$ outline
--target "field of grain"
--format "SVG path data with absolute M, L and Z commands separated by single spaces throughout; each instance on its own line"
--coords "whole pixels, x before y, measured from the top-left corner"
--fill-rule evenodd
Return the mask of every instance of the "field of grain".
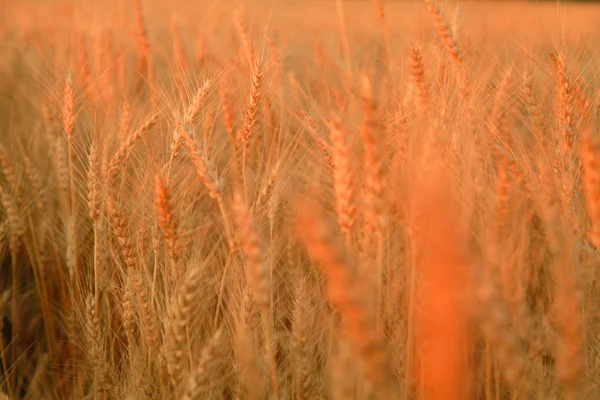
M 210 1 L 172 0 L 2 0 L 0 10 L 0 399 L 340 399 L 524 400 L 529 399 L 600 400 L 600 129 L 600 5 L 546 2 L 285 0 Z

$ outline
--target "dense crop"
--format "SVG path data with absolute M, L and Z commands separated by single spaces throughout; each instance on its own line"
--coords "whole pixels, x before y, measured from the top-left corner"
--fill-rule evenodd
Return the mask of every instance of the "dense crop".
M 218 2 L 130 0 L 104 2 L 6 1 L 0 29 L 0 306 L 2 324 L 0 389 L 11 399 L 457 399 L 597 399 L 600 392 L 600 293 L 600 164 L 598 50 L 597 6 L 511 3 L 364 2 Z

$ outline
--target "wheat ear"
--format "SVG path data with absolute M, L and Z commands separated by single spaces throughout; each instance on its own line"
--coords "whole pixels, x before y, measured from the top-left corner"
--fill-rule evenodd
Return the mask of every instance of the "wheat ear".
M 375 325 L 375 316 L 366 306 L 363 299 L 358 297 L 365 294 L 350 266 L 348 258 L 338 245 L 336 245 L 331 232 L 314 204 L 308 200 L 299 200 L 296 205 L 297 219 L 296 225 L 300 236 L 304 242 L 311 257 L 319 267 L 327 279 L 327 294 L 333 306 L 339 310 L 344 320 L 345 326 L 344 330 L 352 342 L 356 353 L 360 358 L 363 364 L 363 377 L 374 387 L 385 383 L 385 373 L 386 357 L 381 336 Z

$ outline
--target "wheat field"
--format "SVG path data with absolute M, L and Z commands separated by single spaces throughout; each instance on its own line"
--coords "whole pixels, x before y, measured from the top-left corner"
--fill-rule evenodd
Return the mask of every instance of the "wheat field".
M 424 399 L 443 400 L 600 399 L 600 146 L 600 5 L 574 3 L 348 0 L 297 1 L 75 0 L 2 0 L 0 8 L 0 399 L 188 399 Z

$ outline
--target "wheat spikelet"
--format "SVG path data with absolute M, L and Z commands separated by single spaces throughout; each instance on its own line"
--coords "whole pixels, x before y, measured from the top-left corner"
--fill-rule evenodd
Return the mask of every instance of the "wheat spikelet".
M 559 384 L 563 387 L 565 398 L 571 400 L 580 398 L 580 384 L 583 365 L 582 353 L 585 343 L 583 335 L 584 321 L 581 311 L 582 307 L 580 303 L 581 294 L 576 280 L 573 256 L 571 246 L 567 241 L 563 241 L 563 245 L 556 257 L 555 273 L 556 289 L 554 304 L 558 325 L 558 341 L 556 351 L 556 373 Z
M 350 79 L 353 75 L 352 64 L 351 60 L 350 49 L 347 30 L 346 26 L 346 22 L 343 4 L 343 0 L 336 0 L 336 8 L 338 20 L 338 27 L 342 44 L 343 53 L 347 76 Z
M 19 204 L 23 204 L 23 197 L 21 187 L 18 176 L 13 165 L 8 156 L 7 151 L 2 147 L 0 147 L 0 167 L 2 174 L 4 178 L 7 182 L 11 189 L 15 197 L 15 201 Z
M 543 117 L 540 105 L 536 94 L 536 90 L 533 79 L 529 73 L 526 71 L 523 75 L 523 83 L 522 90 L 524 103 L 525 105 L 524 110 L 527 115 L 532 121 L 533 126 L 532 128 L 534 136 L 540 146 L 546 145 L 546 139 L 544 133 Z
M 45 132 L 48 137 L 50 137 L 53 132 L 54 120 L 54 118 L 50 109 L 47 103 L 48 102 L 42 101 L 40 105 L 40 111 L 44 124 L 45 128 Z
M 94 389 L 96 392 L 104 390 L 106 375 L 105 349 L 104 340 L 105 336 L 101 326 L 96 304 L 93 296 L 89 295 L 86 300 L 85 308 L 86 320 L 86 330 L 88 342 L 87 350 L 91 365 L 94 365 L 94 374 L 95 378 Z
M 230 104 L 228 100 L 228 88 L 223 84 L 219 86 L 218 94 L 220 98 L 222 113 L 223 120 L 223 124 L 226 128 L 227 132 L 230 136 L 234 134 L 234 124 L 233 111 Z
M 332 357 L 333 370 L 331 374 L 332 386 L 331 392 L 333 398 L 351 398 L 355 397 L 358 390 L 357 377 L 357 370 L 353 353 L 352 343 L 347 338 L 341 338 L 337 344 L 337 352 Z
M 74 93 L 72 84 L 72 80 L 68 78 L 65 85 L 63 97 L 62 120 L 64 131 L 67 138 L 70 142 L 72 139 L 73 131 L 75 122 L 74 107 L 75 109 L 74 100 Z
M 177 290 L 175 294 L 167 329 L 168 334 L 166 338 L 165 347 L 167 355 L 167 366 L 172 382 L 176 386 L 187 373 L 188 344 L 187 339 L 186 330 L 189 326 L 193 316 L 194 307 L 194 303 L 198 295 L 201 291 L 201 282 L 203 278 L 204 271 L 202 267 L 193 266 L 178 286 Z
M 269 96 L 263 95 L 264 112 L 265 118 L 268 122 L 268 145 L 272 145 L 275 144 L 278 134 L 279 127 L 278 126 L 278 119 L 276 111 L 273 106 L 272 102 Z
M 210 377 L 211 369 L 215 369 L 214 365 L 218 363 L 218 358 L 223 355 L 223 350 L 222 346 L 223 336 L 222 330 L 220 327 L 213 335 L 210 340 L 205 346 L 202 351 L 200 359 L 192 372 L 188 378 L 185 391 L 180 400 L 192 400 L 199 399 L 202 392 L 203 387 L 210 383 Z
M 208 164 L 193 136 L 186 127 L 182 133 L 186 145 L 188 149 L 188 155 L 201 181 L 208 191 L 211 197 L 217 201 L 225 227 L 229 247 L 233 252 L 234 248 L 233 235 L 229 226 L 229 217 L 225 209 L 223 194 L 224 183 L 221 177 L 218 176 L 216 171 L 213 170 L 212 165 Z
M 510 209 L 512 182 L 508 176 L 507 166 L 508 167 L 507 157 L 503 156 L 498 166 L 496 185 L 496 207 L 495 205 L 496 215 L 497 239 L 500 244 L 505 237 L 509 225 Z
M 235 11 L 234 18 L 237 30 L 243 44 L 249 66 L 251 67 L 255 65 L 255 55 L 254 50 L 251 39 L 248 32 L 244 19 L 244 8 L 240 8 Z
M 127 345 L 128 345 L 130 354 L 135 343 L 136 335 L 135 312 L 135 305 L 133 297 L 133 291 L 130 279 L 127 276 L 124 286 L 121 304 L 122 323 L 124 328 L 127 339 Z
M 240 381 L 237 391 L 237 398 L 241 398 L 255 400 L 263 399 L 265 395 L 265 390 L 263 378 L 257 358 L 255 341 L 251 323 L 252 311 L 252 302 L 249 293 L 245 292 L 242 297 L 241 306 L 238 312 L 234 335 L 234 350 L 236 361 L 236 368 L 238 371 Z
M 254 205 L 254 209 L 259 209 L 266 205 L 277 195 L 274 193 L 279 171 L 280 167 L 280 161 L 277 161 L 273 168 L 271 170 L 265 183 L 263 188 L 258 196 Z
M 485 338 L 488 342 L 489 349 L 494 349 L 504 373 L 504 377 L 509 385 L 515 387 L 519 384 L 524 372 L 526 363 L 526 359 L 518 339 L 514 333 L 510 328 L 510 320 L 507 308 L 503 302 L 500 291 L 497 286 L 495 277 L 488 271 L 486 271 L 486 276 L 481 278 L 482 280 L 476 293 L 478 304 L 481 314 L 481 328 Z M 491 267 L 483 267 L 488 269 Z
M 579 112 L 580 121 L 588 122 L 591 116 L 591 102 L 589 98 L 586 94 L 584 90 L 583 85 L 581 78 L 575 77 L 573 83 L 573 96 L 578 114 Z
M 246 276 L 253 295 L 253 299 L 260 308 L 265 310 L 269 308 L 270 302 L 270 292 L 271 288 L 270 277 L 270 270 L 268 264 L 263 258 L 263 253 L 262 244 L 253 220 L 239 192 L 235 192 L 232 207 L 234 214 L 238 231 L 238 240 L 245 256 L 247 265 Z
M 143 276 L 139 269 L 131 268 L 128 271 L 128 278 L 131 282 L 133 290 L 135 294 L 137 303 L 137 309 L 139 313 L 141 329 L 142 334 L 148 348 L 150 357 L 158 361 L 160 355 L 161 343 L 160 331 L 156 317 L 156 312 L 148 296 L 146 289 L 146 285 L 143 279 Z
M 68 158 L 64 148 L 62 137 L 57 136 L 53 143 L 55 170 L 56 168 L 59 193 L 59 198 L 61 201 L 61 207 L 65 208 L 66 213 L 68 209 L 70 200 L 69 191 L 69 175 Z
M 101 211 L 101 199 L 100 184 L 101 176 L 99 155 L 94 141 L 91 146 L 89 157 L 88 184 L 88 200 L 89 216 L 93 223 L 94 237 L 94 302 L 97 306 L 99 303 L 99 243 L 100 228 L 99 219 Z
M 414 85 L 417 89 L 419 101 L 419 106 L 421 110 L 425 110 L 429 101 L 428 88 L 425 79 L 425 74 L 421 52 L 419 48 L 412 48 L 411 51 L 411 69 L 413 81 Z
M 268 47 L 269 53 L 269 57 L 271 64 L 273 68 L 274 78 L 273 80 L 278 83 L 280 82 L 281 69 L 281 65 L 280 52 L 268 28 L 265 25 L 264 32 L 264 36 Z
M 89 216 L 92 221 L 97 221 L 100 214 L 101 202 L 101 194 L 100 189 L 101 180 L 100 161 L 97 147 L 94 141 L 90 149 L 89 159 L 88 182 L 88 200 Z
M 179 244 L 178 223 L 172 206 L 168 189 L 165 183 L 160 175 L 156 175 L 155 180 L 156 184 L 155 201 L 156 212 L 159 226 L 168 248 L 170 254 L 173 259 L 173 276 L 174 282 L 178 282 L 179 277 L 178 266 L 180 249 Z
M 514 147 L 514 141 L 510 133 L 510 127 L 508 124 L 508 114 L 510 99 L 510 90 L 512 82 L 512 70 L 508 69 L 504 74 L 496 90 L 496 92 L 493 107 L 490 115 L 491 119 L 491 130 L 495 140 L 499 142 L 499 147 L 503 149 L 507 152 Z M 492 148 L 493 157 L 502 157 L 496 148 Z
M 127 221 L 123 213 L 114 202 L 109 195 L 107 198 L 107 208 L 109 220 L 111 224 L 119 245 L 119 249 L 128 270 L 136 269 L 136 259 L 134 249 L 129 234 Z
M 590 240 L 596 248 L 600 248 L 600 161 L 598 158 L 599 151 L 596 137 L 593 137 L 589 128 L 583 135 L 582 151 L 583 175 L 583 189 L 585 196 L 587 212 L 591 220 L 591 226 L 588 232 Z
M 119 123 L 119 138 L 122 140 L 126 140 L 127 135 L 129 134 L 131 122 L 131 112 L 129 103 L 125 100 L 123 103 L 121 110 L 121 117 Z
M 556 55 L 550 54 L 553 64 L 556 77 L 556 84 L 558 88 L 558 106 L 557 110 L 559 117 L 559 132 L 564 141 L 565 148 L 569 150 L 573 147 L 576 132 L 574 102 L 572 81 L 567 71 L 564 59 L 561 55 Z
M 352 230 L 355 220 L 356 207 L 353 201 L 353 193 L 354 175 L 351 164 L 351 154 L 347 139 L 340 120 L 334 119 L 330 124 L 331 139 L 333 144 L 334 185 L 336 209 L 339 227 L 345 235 L 347 244 L 350 244 Z
M 438 29 L 438 33 L 444 42 L 449 53 L 451 57 L 454 61 L 460 65 L 464 64 L 462 55 L 455 38 L 450 29 L 446 23 L 439 9 L 433 0 L 424 0 L 427 5 L 430 12 L 435 19 L 437 24 Z
M 259 101 L 262 93 L 262 86 L 263 75 L 257 62 L 254 66 L 252 77 L 252 87 L 249 99 L 246 107 L 239 138 L 243 152 L 242 157 L 242 164 L 241 177 L 243 182 L 244 192 L 244 197 L 248 198 L 248 193 L 246 176 L 247 154 L 251 136 L 253 132 L 256 123 L 259 105 Z M 241 146 L 236 145 L 236 149 Z
M 271 330 L 269 312 L 270 314 L 271 294 L 271 269 L 269 264 L 264 258 L 264 249 L 253 219 L 250 215 L 247 206 L 244 202 L 240 193 L 235 191 L 232 208 L 234 215 L 238 232 L 238 240 L 246 260 L 246 278 L 249 287 L 252 293 L 252 298 L 261 310 L 261 320 L 265 338 L 265 346 L 270 370 L 271 380 L 271 388 L 276 394 L 278 390 L 277 368 L 271 342 Z
M 174 54 L 177 65 L 176 68 L 176 76 L 175 78 L 178 89 L 183 95 L 184 91 L 184 81 L 185 73 L 188 68 L 183 44 L 176 22 L 175 18 L 172 18 L 171 23 L 171 33 L 173 40 Z
M 487 309 L 487 315 L 483 316 L 482 327 L 484 335 L 488 341 L 488 346 L 493 349 L 501 365 L 504 377 L 509 385 L 513 387 L 517 387 L 522 379 L 526 363 L 526 358 L 517 337 L 510 329 L 510 323 L 507 309 L 503 306 L 499 292 L 492 282 L 483 284 L 478 293 L 478 300 L 483 308 Z M 494 310 L 490 314 L 489 310 Z
M 311 257 L 320 268 L 327 280 L 327 294 L 331 302 L 340 312 L 344 320 L 346 333 L 352 342 L 356 353 L 360 358 L 363 364 L 363 374 L 366 380 L 373 385 L 385 383 L 385 361 L 386 357 L 379 333 L 375 327 L 375 318 L 358 296 L 362 291 L 345 255 L 334 243 L 331 232 L 319 216 L 315 206 L 306 199 L 296 205 L 297 217 L 297 229 L 305 243 Z
M 192 125 L 198 116 L 212 88 L 210 80 L 206 80 L 198 90 L 192 100 L 189 104 L 184 114 L 183 120 L 185 124 Z
M 370 81 L 366 75 L 362 75 L 360 84 L 363 104 L 364 120 L 361 127 L 361 140 L 363 147 L 364 181 L 363 203 L 364 211 L 362 250 L 366 261 L 370 262 L 376 259 L 380 262 L 381 252 L 380 248 L 382 231 L 385 225 L 385 217 L 383 207 L 383 187 L 384 181 L 382 160 L 378 138 L 375 113 L 376 107 L 372 95 L 372 89 Z
M 90 99 L 93 99 L 92 94 L 93 96 L 90 66 L 89 65 L 84 36 L 83 32 L 78 31 L 76 38 L 76 49 L 77 55 L 79 59 L 79 69 L 83 86 Z
M 79 258 L 77 242 L 77 222 L 76 218 L 77 212 L 76 194 L 77 192 L 75 176 L 74 143 L 75 107 L 74 93 L 70 76 L 66 82 L 63 98 L 62 120 L 67 140 L 67 150 L 69 174 L 70 198 L 70 219 L 69 234 L 67 237 L 67 252 L 73 274 L 73 279 L 79 280 L 81 271 L 79 269 Z
M 335 88 L 332 89 L 332 95 L 334 99 L 340 113 L 345 113 L 349 105 L 349 103 L 339 91 Z
M 203 130 L 203 138 L 205 158 L 210 159 L 211 148 L 213 145 L 213 135 L 214 129 L 213 131 L 215 112 L 211 109 L 207 111 L 204 119 Z
M 140 0 L 133 0 L 135 16 L 135 38 L 138 54 L 136 70 L 138 77 L 137 87 L 140 88 L 143 83 L 143 76 L 146 75 L 150 80 L 149 51 L 149 43 L 146 26 L 144 20 L 141 4 Z
M 26 233 L 26 226 L 21 213 L 15 201 L 14 197 L 4 186 L 0 185 L 0 194 L 2 205 L 6 213 L 10 229 L 10 243 L 9 247 L 13 258 L 16 258 L 19 252 L 20 244 Z
M 173 141 L 171 147 L 171 157 L 176 157 L 182 144 L 181 131 L 185 128 L 193 125 L 208 97 L 211 87 L 210 81 L 207 80 L 198 90 L 192 100 L 189 104 L 183 116 L 183 120 L 181 123 L 177 121 L 175 130 L 173 134 Z
M 210 196 L 216 199 L 220 199 L 222 195 L 222 182 L 217 176 L 216 172 L 208 165 L 198 145 L 191 134 L 185 128 L 182 132 L 183 138 L 188 149 L 188 156 L 192 162 L 201 181 L 209 192 Z
M 332 173 L 335 169 L 333 163 L 332 157 L 329 150 L 329 144 L 325 140 L 319 133 L 315 124 L 314 120 L 306 112 L 302 111 L 303 118 L 307 123 L 307 127 L 312 137 L 323 154 L 323 158 L 326 166 Z
M 23 156 L 24 163 L 25 167 L 25 171 L 27 178 L 31 184 L 33 189 L 33 193 L 36 205 L 41 212 L 46 211 L 49 203 L 49 198 L 48 187 L 44 184 L 42 179 L 37 169 L 34 165 L 31 159 L 27 156 Z M 0 154 L 0 158 L 2 157 Z
M 310 334 L 312 326 L 310 319 L 310 298 L 308 292 L 306 278 L 302 278 L 297 288 L 293 318 L 292 337 L 292 341 L 296 363 L 295 374 L 295 381 L 298 388 L 298 398 L 304 400 L 310 399 L 312 378 L 311 361 L 311 353 Z
M 261 71 L 260 65 L 256 63 L 254 65 L 252 77 L 252 86 L 251 91 L 245 111 L 240 135 L 244 148 L 249 147 L 249 141 L 255 125 L 259 106 L 259 102 L 262 92 L 262 83 L 264 75 Z
M 20 295 L 18 290 L 20 281 L 17 261 L 22 240 L 26 232 L 25 224 L 12 196 L 1 184 L 0 187 L 0 200 L 7 214 L 10 230 L 9 245 L 9 249 L 11 257 L 11 273 L 12 277 L 11 282 L 12 286 L 11 295 L 11 311 L 12 323 L 11 336 L 15 341 L 20 333 L 20 318 L 18 310 L 19 299 Z M 10 354 L 11 362 L 15 363 L 17 352 L 17 344 L 13 342 Z
M 158 114 L 154 113 L 123 143 L 116 152 L 107 164 L 103 171 L 104 176 L 108 179 L 112 178 L 119 167 L 123 166 L 126 162 L 133 148 L 138 141 L 147 134 L 158 121 Z

